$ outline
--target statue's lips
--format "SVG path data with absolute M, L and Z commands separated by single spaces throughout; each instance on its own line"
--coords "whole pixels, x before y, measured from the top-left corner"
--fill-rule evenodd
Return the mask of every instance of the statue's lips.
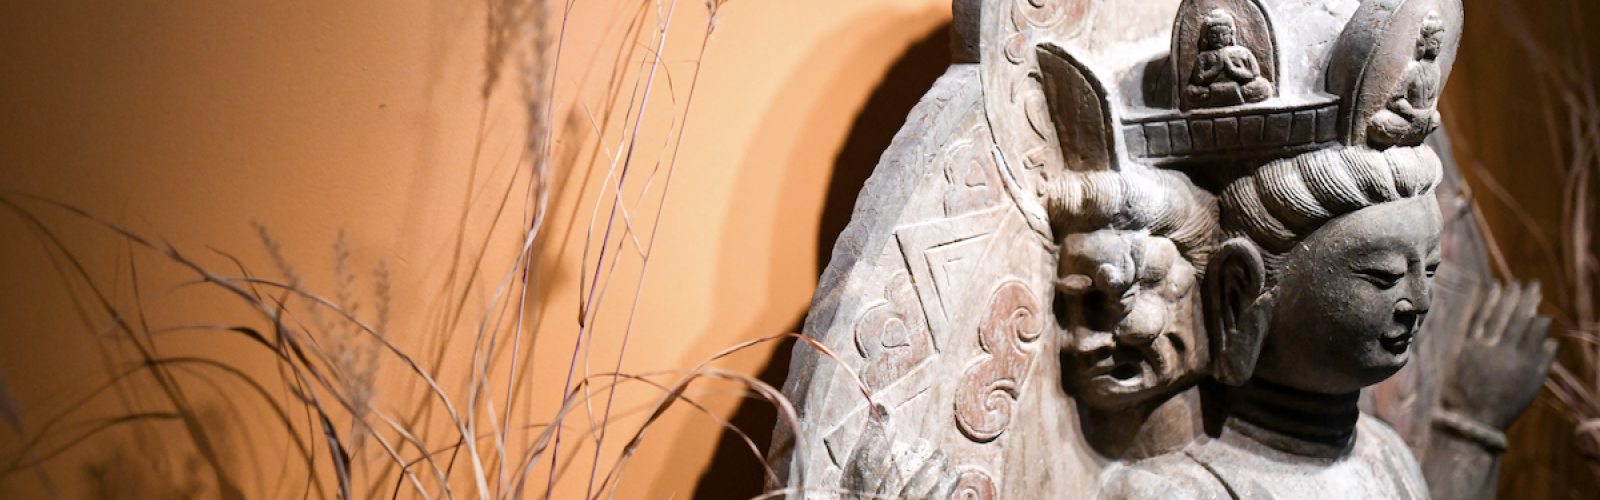
M 1414 329 L 1408 326 L 1404 328 L 1397 328 L 1384 333 L 1380 336 L 1379 341 L 1382 348 L 1392 354 L 1397 355 L 1405 354 L 1414 339 Z
M 1420 328 L 1425 312 L 1404 311 L 1396 313 L 1396 321 L 1389 330 L 1384 332 L 1378 340 L 1381 346 L 1387 351 L 1397 356 L 1405 353 L 1413 341 L 1414 335 Z
M 1084 372 L 1088 379 L 1103 384 L 1107 383 L 1123 386 L 1142 386 L 1147 374 L 1147 366 L 1135 359 L 1117 359 L 1122 356 L 1106 356 L 1092 357 L 1086 356 L 1079 359 L 1084 366 Z

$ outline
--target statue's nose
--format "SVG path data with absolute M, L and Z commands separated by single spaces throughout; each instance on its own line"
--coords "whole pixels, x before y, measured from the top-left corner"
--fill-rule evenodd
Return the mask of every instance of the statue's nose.
M 1394 311 L 1394 319 L 1396 323 L 1407 325 L 1414 332 L 1419 330 L 1421 323 L 1425 318 L 1428 311 L 1428 304 L 1426 300 L 1419 303 L 1409 299 L 1402 299 L 1396 303 Z
M 1081 353 L 1090 353 L 1104 349 L 1108 350 L 1115 348 L 1116 342 L 1112 333 L 1108 332 L 1095 330 L 1084 327 L 1077 327 L 1074 332 L 1072 349 L 1076 352 Z
M 1119 344 L 1131 346 L 1139 346 L 1146 345 L 1154 341 L 1165 327 L 1165 310 L 1152 304 L 1141 304 L 1135 303 L 1117 329 L 1116 339 Z
M 1431 308 L 1432 291 L 1431 280 L 1418 276 L 1413 276 L 1408 279 L 1409 291 L 1408 298 L 1411 303 L 1411 308 L 1420 315 L 1425 315 Z

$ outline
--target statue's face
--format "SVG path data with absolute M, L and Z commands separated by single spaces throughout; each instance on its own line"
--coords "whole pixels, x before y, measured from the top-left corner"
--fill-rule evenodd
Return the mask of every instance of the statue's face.
M 1225 23 L 1209 24 L 1207 30 L 1207 41 L 1210 49 L 1217 49 L 1229 46 L 1234 45 L 1235 31 L 1233 26 Z
M 1331 394 L 1347 393 L 1381 381 L 1398 371 L 1408 360 L 1413 339 L 1431 303 L 1431 279 L 1440 259 L 1439 249 L 1441 218 L 1435 197 L 1427 195 L 1375 205 L 1334 219 L 1306 238 L 1287 254 L 1273 293 L 1276 300 L 1254 376 L 1279 384 L 1307 391 Z
M 1197 270 L 1168 239 L 1136 232 L 1106 230 L 1069 236 L 1063 244 L 1054 307 L 1062 342 L 1063 382 L 1075 398 L 1092 407 L 1104 409 L 1123 408 L 1183 389 L 1194 382 L 1209 357 L 1203 334 L 1199 334 Z
M 1444 43 L 1444 30 L 1432 30 L 1424 33 L 1418 41 L 1418 47 L 1420 58 L 1425 59 L 1433 59 L 1437 58 L 1441 51 Z

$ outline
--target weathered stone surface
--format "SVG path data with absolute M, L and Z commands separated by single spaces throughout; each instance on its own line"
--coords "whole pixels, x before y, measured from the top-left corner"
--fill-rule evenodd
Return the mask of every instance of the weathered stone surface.
M 857 200 L 854 217 L 834 248 L 804 327 L 814 344 L 798 343 L 784 390 L 799 411 L 799 421 L 779 423 L 770 460 L 791 497 L 809 498 L 1427 498 L 1471 498 L 1491 483 L 1505 428 L 1530 401 L 1553 357 L 1536 285 L 1494 285 L 1459 177 L 1440 134 L 1435 103 L 1453 63 L 1461 25 L 1459 0 L 990 0 L 957 0 L 954 38 L 959 60 L 914 110 Z
M 1070 405 L 1055 384 L 1054 337 L 1046 335 L 1055 245 L 1025 220 L 1014 199 L 1025 194 L 999 170 L 992 137 L 983 117 L 976 65 L 954 65 L 916 109 L 864 189 L 850 225 L 841 236 L 806 323 L 806 333 L 828 348 L 831 355 L 809 347 L 798 349 L 785 390 L 801 413 L 798 435 L 780 423 L 771 460 L 791 487 L 806 490 L 805 497 L 831 498 L 842 495 L 854 457 L 877 462 L 868 451 L 882 443 L 904 447 L 914 443 L 940 451 L 957 490 L 994 498 L 1008 473 L 1001 452 L 1027 440 L 1052 440 L 1060 450 L 1076 446 L 1073 433 L 1028 436 L 1041 424 L 1070 421 Z M 1079 479 L 1069 488 L 1085 491 L 1093 479 L 1082 470 L 1088 456 L 1056 462 L 1076 468 L 1049 475 Z M 879 475 L 872 484 L 848 482 L 860 489 L 901 488 Z M 1023 414 L 1018 408 L 1055 408 L 1053 412 Z M 918 339 L 926 332 L 931 349 L 922 349 Z

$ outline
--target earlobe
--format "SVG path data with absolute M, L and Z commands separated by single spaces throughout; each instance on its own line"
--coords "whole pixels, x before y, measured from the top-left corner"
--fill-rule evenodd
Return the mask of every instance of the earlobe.
M 1207 269 L 1202 297 L 1205 310 L 1206 329 L 1212 350 L 1211 369 L 1213 377 L 1223 383 L 1236 386 L 1242 384 L 1251 377 L 1262 345 L 1270 318 L 1272 297 L 1271 293 L 1264 293 L 1265 271 L 1264 261 L 1254 243 L 1242 238 L 1232 238 L 1220 245 L 1212 256 Z

